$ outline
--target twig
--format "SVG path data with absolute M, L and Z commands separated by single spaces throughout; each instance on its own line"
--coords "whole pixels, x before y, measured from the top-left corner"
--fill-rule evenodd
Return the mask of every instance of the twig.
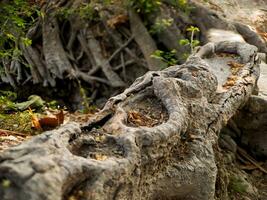
M 267 174 L 267 170 L 265 169 L 261 166 L 259 165 L 261 164 L 257 164 L 259 163 L 252 158 L 252 157 L 247 154 L 245 150 L 239 147 L 237 147 L 238 152 L 245 158 L 257 167 L 258 167 L 258 169 Z
M 96 81 L 107 84 L 108 85 L 110 85 L 110 82 L 107 80 L 102 78 L 96 77 L 89 75 L 86 73 L 79 71 L 75 71 L 75 73 L 76 77 L 80 78 L 87 82 L 91 83 L 92 81 Z
M 109 58 L 107 62 L 109 62 L 121 51 L 127 46 L 128 46 L 128 45 L 134 38 L 134 36 L 131 36 L 128 40 L 115 51 Z
M 109 63 L 116 55 L 126 47 L 127 47 L 129 43 L 133 40 L 134 37 L 132 35 L 127 41 L 116 50 L 115 51 L 103 65 L 105 65 Z M 101 66 L 96 66 L 92 68 L 88 73 L 90 75 L 94 74 L 98 69 L 100 69 Z
M 92 52 L 90 50 L 86 44 L 87 44 L 87 42 L 85 38 L 85 37 L 83 32 L 85 31 L 81 31 L 77 36 L 78 39 L 83 50 L 87 56 L 89 61 L 91 62 L 92 66 L 96 66 L 95 60 L 93 58 Z M 92 74 L 87 73 L 90 75 Z
M 103 72 L 109 81 L 112 87 L 124 87 L 125 85 L 125 84 L 118 75 L 112 69 L 107 59 L 102 55 L 102 51 L 99 43 L 94 36 L 92 30 L 88 29 L 87 32 L 88 43 L 87 43 L 89 48 L 92 53 L 92 54 L 97 66 L 98 65 L 102 67 L 101 68 Z
M 21 133 L 13 131 L 8 130 L 0 129 L 0 135 L 5 134 L 12 135 L 16 135 L 20 136 L 27 137 L 28 135 Z
M 122 72 L 124 81 L 126 81 L 126 68 L 124 58 L 123 53 L 120 54 L 121 58 L 122 70 L 123 68 Z
M 114 70 L 118 70 L 123 67 L 125 66 L 125 67 L 132 64 L 136 62 L 136 61 L 132 59 L 133 60 L 129 60 L 127 61 L 122 64 L 122 63 L 118 65 L 113 68 Z
M 104 26 L 106 30 L 112 38 L 114 40 L 114 44 L 116 44 L 120 46 L 123 45 L 122 38 L 121 40 L 120 35 L 116 30 L 112 30 L 109 28 L 108 27 L 105 21 L 102 21 Z M 147 65 L 141 60 L 137 57 L 135 53 L 131 52 L 133 51 L 127 47 L 124 48 L 124 49 L 127 54 L 132 58 L 140 65 L 145 66 L 143 67 L 147 68 Z

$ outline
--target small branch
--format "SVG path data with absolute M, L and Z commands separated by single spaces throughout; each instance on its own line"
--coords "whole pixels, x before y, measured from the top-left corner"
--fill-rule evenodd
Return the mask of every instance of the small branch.
M 107 62 L 109 62 L 121 51 L 126 47 L 128 46 L 130 42 L 134 39 L 134 36 L 131 36 L 128 40 L 115 51 L 109 58 Z
M 134 37 L 132 35 L 128 40 L 115 51 L 103 65 L 105 65 L 109 63 L 110 63 L 111 60 L 121 51 L 126 47 L 128 46 L 128 44 L 132 41 Z M 90 70 L 88 74 L 90 74 L 90 75 L 95 73 L 97 70 L 101 68 L 100 66 L 96 66 L 94 67 Z
M 125 82 L 126 80 L 126 68 L 123 54 L 122 52 L 120 55 L 121 59 L 122 71 L 123 78 Z
M 21 133 L 13 131 L 8 130 L 0 129 L 0 135 L 16 135 L 24 137 L 27 137 L 28 135 Z
M 92 31 L 91 30 L 87 30 L 88 47 L 92 53 L 93 57 L 95 61 L 96 65 L 101 66 L 102 71 L 110 82 L 110 84 L 114 87 L 124 87 L 125 85 L 125 84 L 121 79 L 112 69 L 110 65 L 108 60 L 104 58 L 104 57 L 102 54 L 101 48 L 99 43 L 95 38 Z
M 136 62 L 135 60 L 129 60 L 125 62 L 120 64 L 121 65 L 118 65 L 112 68 L 115 70 L 115 71 L 121 69 L 119 68 L 125 67 L 132 64 Z
M 87 45 L 87 42 L 85 38 L 83 33 L 81 31 L 77 36 L 78 39 L 83 50 L 87 56 L 89 61 L 91 62 L 92 66 L 96 66 L 96 64 L 93 56 L 91 51 L 90 50 Z
M 102 78 L 96 77 L 89 75 L 86 73 L 79 71 L 75 71 L 75 74 L 77 78 L 80 78 L 87 82 L 91 83 L 97 81 L 103 83 L 107 85 L 110 85 L 110 82 L 107 80 Z
M 123 45 L 123 43 L 122 38 L 121 38 L 119 33 L 115 30 L 111 30 L 110 27 L 109 29 L 105 21 L 102 21 L 104 26 L 105 26 L 106 31 L 107 31 L 114 41 L 114 44 L 118 45 L 118 48 Z M 145 62 L 136 56 L 136 55 L 132 50 L 127 47 L 124 48 L 124 49 L 127 54 L 132 58 L 136 61 L 135 62 L 142 66 L 145 66 L 143 67 L 148 68 Z
M 267 170 L 263 168 L 260 164 L 247 154 L 245 150 L 239 147 L 237 147 L 238 152 L 245 158 L 254 165 L 261 171 L 265 173 L 266 174 L 267 174 Z

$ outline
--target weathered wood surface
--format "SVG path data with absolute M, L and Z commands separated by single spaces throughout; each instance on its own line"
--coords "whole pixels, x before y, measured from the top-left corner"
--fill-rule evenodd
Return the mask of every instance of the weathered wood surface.
M 201 48 L 182 65 L 170 67 L 162 71 L 152 71 L 139 78 L 127 89 L 120 95 L 110 98 L 103 110 L 90 119 L 87 124 L 81 126 L 74 123 L 70 123 L 61 127 L 57 130 L 47 132 L 27 142 L 3 152 L 0 156 L 0 179 L 10 181 L 10 185 L 6 187 L 0 186 L 0 199 L 9 200 L 54 200 L 67 199 L 71 196 L 81 199 L 181 199 L 214 200 L 217 171 L 215 153 L 217 146 L 217 136 L 221 128 L 246 102 L 252 93 L 259 75 L 259 64 L 256 54 L 258 48 L 244 43 L 232 42 L 208 43 Z M 242 63 L 233 82 L 225 84 L 227 76 L 232 76 L 230 67 L 223 62 L 215 62 L 223 58 L 217 56 L 221 53 L 226 53 L 235 62 Z M 227 72 L 226 78 L 220 79 Z M 222 70 L 223 66 L 229 70 Z

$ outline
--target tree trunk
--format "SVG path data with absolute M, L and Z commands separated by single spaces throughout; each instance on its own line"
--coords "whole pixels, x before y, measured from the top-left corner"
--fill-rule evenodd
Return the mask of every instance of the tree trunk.
M 56 130 L 47 132 L 32 139 L 16 147 L 11 148 L 0 155 L 0 179 L 10 184 L 0 185 L 0 195 L 3 200 L 26 200 L 94 199 L 169 199 L 210 200 L 214 199 L 217 170 L 215 153 L 218 149 L 217 143 L 218 133 L 231 117 L 245 104 L 252 93 L 259 75 L 259 64 L 256 54 L 257 48 L 245 43 L 231 42 L 210 43 L 200 48 L 197 53 L 190 56 L 184 64 L 170 67 L 162 71 L 152 71 L 139 78 L 127 89 L 122 93 L 109 99 L 104 108 L 84 125 L 69 123 Z M 239 69 L 234 71 L 227 63 L 238 63 Z

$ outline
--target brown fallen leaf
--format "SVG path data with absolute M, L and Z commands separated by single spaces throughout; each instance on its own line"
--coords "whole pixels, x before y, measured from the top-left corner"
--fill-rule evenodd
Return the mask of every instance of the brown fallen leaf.
M 43 117 L 39 119 L 39 122 L 42 127 L 46 126 L 47 127 L 56 127 L 63 123 L 64 121 L 64 114 L 62 109 L 60 112 L 54 115 L 48 115 Z
M 38 130 L 42 130 L 42 128 L 39 122 L 39 120 L 37 116 L 35 115 L 31 109 L 32 108 L 29 108 L 29 112 L 31 116 L 32 124 L 33 127 Z
M 100 160 L 100 161 L 108 159 L 107 158 L 107 156 L 99 154 L 95 154 L 94 157 L 96 160 Z
M 128 16 L 126 15 L 125 15 L 122 14 L 118 15 L 108 20 L 107 21 L 107 25 L 111 28 L 115 29 L 118 25 L 126 23 L 128 20 Z
M 229 61 L 227 64 L 232 68 L 241 68 L 245 65 L 244 64 L 238 63 L 239 62 Z
M 231 80 L 229 81 L 227 81 L 227 82 L 223 84 L 223 88 L 229 89 L 231 87 L 235 85 L 235 81 Z
M 63 110 L 60 110 L 60 112 L 56 114 L 55 115 L 58 120 L 59 124 L 63 124 L 64 122 L 64 115 Z

